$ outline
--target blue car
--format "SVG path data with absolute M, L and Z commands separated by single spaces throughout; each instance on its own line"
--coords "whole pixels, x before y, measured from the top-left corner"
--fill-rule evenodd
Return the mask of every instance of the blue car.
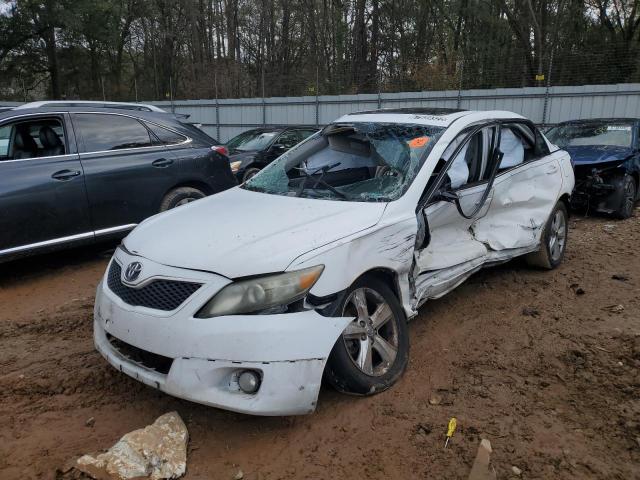
M 611 214 L 622 219 L 632 216 L 635 203 L 640 196 L 640 119 L 591 119 L 562 122 L 545 133 L 550 141 L 570 153 L 574 167 L 576 183 L 572 198 L 572 207 L 580 210 Z

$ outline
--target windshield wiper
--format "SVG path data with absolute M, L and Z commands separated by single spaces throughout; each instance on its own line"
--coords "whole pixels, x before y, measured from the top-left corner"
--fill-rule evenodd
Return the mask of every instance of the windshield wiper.
M 324 181 L 323 178 L 326 173 L 341 164 L 341 162 L 336 162 L 336 163 L 323 166 L 310 173 L 308 173 L 303 167 L 298 167 L 298 169 L 305 177 L 298 190 L 295 196 L 300 197 L 306 188 L 313 189 L 311 190 L 317 189 L 318 185 L 321 185 L 343 199 L 347 200 L 350 198 L 344 193 L 339 191 L 331 185 Z M 315 181 L 312 187 L 306 187 L 308 180 Z M 316 179 L 312 177 L 320 172 L 320 176 Z

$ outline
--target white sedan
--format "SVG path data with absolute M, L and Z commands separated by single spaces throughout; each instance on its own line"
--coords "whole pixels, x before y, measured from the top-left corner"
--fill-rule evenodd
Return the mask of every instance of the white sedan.
M 314 411 L 323 377 L 340 391 L 367 396 L 387 389 L 400 378 L 407 365 L 409 352 L 408 319 L 415 317 L 422 302 L 445 295 L 479 269 L 525 255 L 531 265 L 551 269 L 562 262 L 567 240 L 568 202 L 575 181 L 569 155 L 548 142 L 530 121 L 514 113 L 499 111 L 479 112 L 442 109 L 402 109 L 355 113 L 342 117 L 288 152 L 243 185 L 156 216 L 141 223 L 118 247 L 97 290 L 94 331 L 96 347 L 114 367 L 134 378 L 174 396 L 233 411 L 264 415 L 304 414 Z

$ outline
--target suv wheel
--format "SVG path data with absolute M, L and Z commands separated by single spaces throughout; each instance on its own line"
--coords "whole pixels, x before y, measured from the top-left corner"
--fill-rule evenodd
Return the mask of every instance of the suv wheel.
M 190 187 L 182 187 L 172 190 L 166 194 L 161 203 L 160 212 L 162 212 L 191 202 L 206 197 L 205 193 L 198 189 Z
M 540 249 L 536 252 L 526 255 L 525 259 L 529 265 L 546 269 L 554 269 L 562 262 L 566 248 L 568 232 L 568 214 L 567 209 L 564 203 L 561 201 L 556 204 L 544 228 L 541 239 Z
M 346 328 L 332 349 L 325 372 L 326 379 L 338 390 L 345 393 L 361 395 L 371 395 L 387 389 L 401 377 L 408 363 L 409 345 L 407 321 L 401 306 L 392 290 L 382 281 L 376 278 L 363 278 L 349 288 L 338 310 L 341 316 L 356 317 Z

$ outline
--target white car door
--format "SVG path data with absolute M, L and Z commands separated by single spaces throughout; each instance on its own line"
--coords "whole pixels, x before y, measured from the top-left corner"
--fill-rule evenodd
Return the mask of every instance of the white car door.
M 521 254 L 525 250 L 537 250 L 542 230 L 559 196 L 563 180 L 558 155 L 550 155 L 547 145 L 532 125 L 525 123 L 511 123 L 502 125 L 500 149 L 504 153 L 493 187 L 493 198 L 488 212 L 473 225 L 473 237 L 494 251 L 507 251 L 515 248 L 513 255 Z
M 445 293 L 459 283 L 484 263 L 488 251 L 487 246 L 473 235 L 472 226 L 487 214 L 491 202 L 492 192 L 488 191 L 490 176 L 490 160 L 493 156 L 494 144 L 497 140 L 497 127 L 493 126 L 476 127 L 461 133 L 447 148 L 443 155 L 444 167 L 440 175 L 438 190 L 457 197 L 457 202 L 435 198 L 425 206 L 422 212 L 425 220 L 427 241 L 424 248 L 416 250 L 415 259 L 414 280 L 419 304 L 428 298 L 435 298 Z

